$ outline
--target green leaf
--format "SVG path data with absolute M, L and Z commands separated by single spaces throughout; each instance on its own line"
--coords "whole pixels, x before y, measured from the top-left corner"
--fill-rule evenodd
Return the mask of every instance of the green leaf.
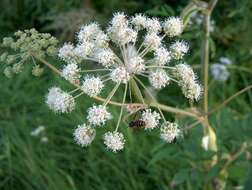
M 190 178 L 190 173 L 191 169 L 183 169 L 181 170 L 177 173 L 175 175 L 172 181 L 173 186 L 174 185 L 179 184 L 184 182 Z
M 138 86 L 135 80 L 133 79 L 132 78 L 129 82 L 130 88 L 131 91 L 133 96 L 139 101 L 142 103 L 144 102 L 144 99 L 142 95 L 141 91 Z

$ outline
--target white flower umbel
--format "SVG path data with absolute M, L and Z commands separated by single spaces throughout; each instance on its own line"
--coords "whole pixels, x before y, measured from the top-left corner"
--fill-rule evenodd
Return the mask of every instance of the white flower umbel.
M 184 55 L 188 52 L 189 48 L 187 43 L 183 41 L 176 41 L 176 42 L 172 44 L 170 48 L 171 48 L 172 55 L 174 59 L 179 60 L 177 59 L 182 59 Z
M 115 69 L 111 72 L 110 76 L 112 80 L 113 81 L 117 83 L 127 83 L 130 79 L 130 75 L 127 71 L 125 67 L 119 67 Z
M 108 149 L 112 150 L 113 152 L 117 152 L 123 149 L 124 147 L 125 140 L 123 134 L 116 131 L 112 132 L 108 132 L 104 134 L 104 143 Z
M 166 48 L 162 47 L 161 47 L 157 49 L 156 49 L 154 54 L 155 56 L 155 63 L 160 66 L 162 66 L 169 62 L 171 59 L 171 54 Z
M 164 26 L 164 31 L 168 36 L 173 37 L 180 35 L 183 31 L 183 22 L 180 18 L 176 17 L 171 17 L 167 19 L 164 23 L 163 28 Z
M 46 103 L 48 104 L 49 108 L 56 112 L 57 113 L 67 113 L 73 111 L 75 107 L 75 102 L 73 97 L 69 94 L 61 90 L 61 89 L 57 87 L 53 87 L 49 89 L 49 92 L 46 98 Z
M 75 63 L 72 63 L 65 65 L 61 73 L 61 76 L 72 83 L 76 83 L 79 80 L 80 76 L 80 69 L 79 69 L 77 64 Z
M 90 76 L 86 76 L 82 84 L 81 88 L 85 94 L 86 92 L 86 94 L 91 97 L 96 96 L 101 92 L 104 86 L 104 85 L 102 81 L 99 77 Z
M 102 105 L 98 105 L 98 106 L 95 105 L 93 106 L 92 107 L 88 109 L 88 114 L 87 118 L 90 124 L 100 126 L 104 125 L 106 121 L 112 118 L 111 114 L 108 112 L 106 107 Z
M 141 101 L 145 103 L 145 99 L 142 98 L 141 91 L 148 93 L 150 98 L 156 101 L 156 90 L 166 87 L 171 82 L 178 83 L 184 94 L 190 100 L 197 100 L 200 96 L 201 92 L 201 88 L 196 79 L 197 78 L 189 66 L 182 64 L 177 66 L 169 63 L 174 59 L 181 60 L 188 51 L 188 44 L 182 40 L 176 41 L 175 37 L 179 36 L 183 30 L 183 24 L 180 18 L 172 17 L 161 23 L 158 18 L 145 16 L 141 14 L 136 15 L 132 17 L 128 17 L 125 13 L 120 12 L 114 14 L 112 19 L 105 32 L 97 23 L 91 23 L 83 26 L 77 35 L 77 42 L 75 45 L 68 43 L 63 45 L 59 52 L 59 57 L 70 64 L 63 69 L 62 76 L 73 83 L 79 76 L 75 73 L 80 73 L 82 78 L 84 78 L 80 87 L 73 90 L 69 93 L 74 94 L 78 91 L 82 91 L 81 93 L 74 96 L 74 98 L 70 95 L 57 88 L 53 90 L 49 94 L 47 100 L 49 107 L 57 112 L 68 112 L 72 110 L 74 106 L 74 99 L 84 94 L 99 100 L 103 101 L 103 105 L 93 106 L 87 110 L 87 118 L 88 126 L 100 126 L 104 125 L 106 121 L 112 117 L 107 110 L 109 104 L 114 104 L 121 107 L 115 131 L 117 131 L 121 123 L 125 109 L 128 108 L 129 101 L 133 104 L 136 99 L 132 98 L 132 94 L 137 96 Z M 142 113 L 141 118 L 145 124 L 145 129 L 154 129 L 159 125 L 160 115 L 164 121 L 164 116 L 158 107 L 160 114 L 155 111 L 148 109 L 144 106 L 146 110 Z M 124 140 L 122 135 L 117 132 L 110 132 L 106 135 L 106 146 L 114 151 L 122 149 Z M 125 91 L 120 102 L 112 100 L 117 91 Z M 112 87 L 107 92 L 106 97 L 99 97 L 102 90 L 108 82 L 112 82 L 106 88 Z M 174 40 L 173 44 L 162 45 L 162 41 L 166 38 L 170 38 L 166 42 Z M 93 68 L 89 69 L 85 68 L 91 61 L 96 63 Z M 152 88 L 146 87 L 148 80 Z M 78 63 L 78 68 L 73 64 Z M 138 91 L 136 94 L 133 90 Z M 143 78 L 148 79 L 143 81 Z
M 73 134 L 75 142 L 80 145 L 80 146 L 85 147 L 91 144 L 95 137 L 96 133 L 95 129 L 85 124 L 81 124 L 83 125 L 79 125 L 75 130 Z
M 151 129 L 152 129 L 156 128 L 159 124 L 160 116 L 160 114 L 155 111 L 152 112 L 151 109 L 146 109 L 148 110 L 143 111 L 141 119 L 145 122 L 145 128 L 146 130 Z
M 169 79 L 169 77 L 165 71 L 166 70 L 160 69 L 158 69 L 158 70 L 151 72 L 149 78 L 150 83 L 154 88 L 159 89 L 163 88 L 164 87 L 169 84 L 170 77 Z
M 180 136 L 181 136 L 181 131 L 178 127 L 177 123 L 174 123 L 166 121 L 167 122 L 163 123 L 160 129 L 160 138 L 166 142 L 168 143 L 172 143 L 174 140 Z

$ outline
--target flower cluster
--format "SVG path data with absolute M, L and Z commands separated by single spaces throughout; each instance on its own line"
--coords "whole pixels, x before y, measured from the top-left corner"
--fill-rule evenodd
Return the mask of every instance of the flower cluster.
M 105 126 L 106 122 L 112 118 L 107 106 L 119 89 L 124 89 L 124 95 L 120 105 L 121 109 L 118 121 L 114 131 L 105 133 L 104 138 L 104 143 L 107 148 L 115 152 L 123 149 L 125 141 L 122 133 L 118 132 L 122 117 L 125 108 L 134 103 L 135 99 L 131 97 L 136 87 L 143 98 L 141 91 L 146 90 L 151 94 L 142 79 L 146 77 L 153 88 L 159 90 L 168 86 L 172 82 L 176 83 L 180 86 L 185 97 L 191 101 L 199 99 L 201 92 L 201 86 L 197 83 L 197 78 L 190 66 L 183 63 L 183 59 L 189 49 L 188 43 L 182 40 L 176 40 L 175 38 L 183 33 L 183 23 L 181 19 L 177 17 L 170 17 L 162 22 L 157 18 L 150 18 L 140 14 L 134 16 L 129 18 L 123 13 L 115 13 L 106 31 L 103 31 L 97 23 L 91 23 L 83 26 L 77 34 L 77 44 L 69 43 L 65 43 L 59 50 L 58 57 L 66 63 L 61 70 L 61 76 L 79 88 L 67 93 L 56 87 L 51 88 L 46 101 L 50 108 L 56 112 L 66 113 L 72 111 L 75 105 L 74 99 L 83 94 L 103 101 L 103 104 L 94 105 L 87 109 L 87 114 L 86 123 L 81 125 L 75 130 L 74 135 L 75 141 L 82 146 L 87 146 L 92 142 L 95 136 L 95 128 Z M 157 112 L 148 108 L 141 112 L 140 119 L 141 123 L 147 131 L 154 129 L 160 126 L 161 117 L 164 122 L 162 129 L 163 138 L 169 139 L 169 135 L 178 137 L 176 129 L 164 129 L 168 124 L 159 108 Z M 108 95 L 104 98 L 99 97 L 106 85 L 113 86 Z M 96 69 L 83 69 L 82 66 L 90 62 L 97 62 Z M 171 44 L 165 45 L 162 40 L 166 38 L 170 38 Z M 137 109 L 129 114 L 136 114 L 141 111 Z M 81 91 L 79 95 L 73 96 L 77 91 Z M 85 61 L 85 64 L 78 64 Z M 155 99 L 155 97 L 151 95 L 151 98 Z
M 223 82 L 227 81 L 230 75 L 230 71 L 229 73 L 227 66 L 231 65 L 232 63 L 232 62 L 229 58 L 225 57 L 220 57 L 218 63 L 215 63 L 211 65 L 211 73 L 214 79 L 214 80 L 218 81 Z
M 6 66 L 4 70 L 5 77 L 11 78 L 15 74 L 17 74 L 21 72 L 24 66 L 27 61 L 32 61 L 34 65 L 31 73 L 35 76 L 39 76 L 43 73 L 43 68 L 36 64 L 33 55 L 35 55 L 42 58 L 46 56 L 46 55 L 51 56 L 55 56 L 57 53 L 57 48 L 58 40 L 54 37 L 53 37 L 48 33 L 40 33 L 34 29 L 29 29 L 31 30 L 18 31 L 14 34 L 14 38 L 8 37 L 4 38 L 2 43 L 4 47 L 9 48 L 18 53 L 13 54 L 9 54 L 5 51 L 0 57 L 0 62 L 6 63 Z

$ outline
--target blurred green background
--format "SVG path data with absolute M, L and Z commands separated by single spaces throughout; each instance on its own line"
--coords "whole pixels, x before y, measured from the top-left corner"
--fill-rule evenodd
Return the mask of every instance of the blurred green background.
M 208 159 L 216 153 L 204 151 L 201 147 L 202 130 L 201 126 L 197 126 L 184 135 L 184 139 L 175 144 L 165 144 L 159 140 L 158 132 L 149 133 L 143 132 L 135 134 L 125 126 L 123 130 L 127 140 L 125 150 L 117 154 L 113 154 L 105 149 L 101 137 L 105 130 L 101 128 L 98 132 L 97 137 L 92 145 L 85 150 L 74 143 L 72 137 L 73 128 L 84 121 L 86 109 L 93 104 L 92 100 L 85 97 L 78 99 L 78 106 L 75 112 L 68 115 L 57 115 L 51 112 L 44 103 L 45 96 L 47 89 L 53 85 L 68 86 L 66 82 L 62 80 L 47 69 L 44 75 L 39 78 L 30 75 L 31 67 L 27 66 L 25 71 L 11 79 L 6 78 L 2 73 L 0 77 L 0 189 L 7 190 L 13 189 L 38 190 L 90 190 L 94 189 L 105 190 L 117 189 L 130 190 L 151 190 L 186 189 L 190 190 L 203 189 L 203 184 L 216 176 L 225 162 L 225 159 L 219 161 L 217 165 L 206 173 L 203 168 L 203 161 Z M 0 38 L 7 36 L 20 29 L 35 28 L 41 32 L 49 32 L 57 37 L 61 42 L 73 40 L 76 33 L 82 24 L 95 20 L 105 26 L 115 11 L 124 11 L 130 15 L 137 13 L 144 13 L 150 16 L 157 16 L 163 19 L 172 15 L 179 15 L 181 11 L 187 4 L 188 0 L 72 0 L 0 0 Z M 220 57 L 227 57 L 232 60 L 234 66 L 229 68 L 230 76 L 228 80 L 224 82 L 215 81 L 211 76 L 209 89 L 210 109 L 240 89 L 252 83 L 252 2 L 248 0 L 221 0 L 214 11 L 213 16 L 213 29 L 210 40 L 211 64 L 218 62 Z M 230 154 L 237 152 L 244 141 L 252 138 L 252 91 L 248 91 L 210 117 L 211 122 L 217 133 L 219 150 L 217 155 Z M 228 169 L 229 174 L 226 189 L 252 189 L 252 174 L 251 149 L 239 157 Z M 196 67 L 200 63 L 201 25 L 192 22 L 182 36 L 190 43 L 190 52 L 186 59 L 188 63 Z M 179 92 L 177 87 L 161 90 L 158 97 L 161 101 L 169 105 L 181 107 L 186 106 L 186 101 Z M 43 143 L 39 137 L 34 137 L 29 134 L 40 125 L 44 125 L 46 129 L 43 135 L 48 138 L 48 142 Z M 192 122 L 183 118 L 179 118 L 180 125 L 185 126 Z M 115 118 L 119 111 L 112 107 L 111 111 Z M 116 124 L 111 121 L 108 127 L 112 128 Z M 166 117 L 172 118 L 171 114 Z M 0 66 L 2 72 L 3 65 Z

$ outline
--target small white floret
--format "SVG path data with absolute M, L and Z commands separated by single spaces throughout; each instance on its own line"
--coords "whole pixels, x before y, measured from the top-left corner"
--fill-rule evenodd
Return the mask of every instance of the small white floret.
M 86 92 L 86 94 L 91 97 L 96 96 L 101 92 L 104 86 L 103 82 L 102 81 L 99 77 L 90 76 L 86 76 L 82 84 L 81 88 L 85 94 Z
M 98 106 L 95 105 L 91 107 L 88 110 L 88 114 L 87 118 L 90 124 L 100 126 L 104 125 L 106 121 L 112 118 L 111 114 L 108 112 L 106 107 L 102 105 L 98 105 Z
M 139 14 L 135 15 L 133 18 L 132 16 L 131 22 L 135 27 L 136 30 L 138 30 L 142 29 L 146 27 L 147 18 L 143 15 L 142 14 Z
M 166 48 L 162 47 L 161 47 L 157 49 L 156 49 L 154 54 L 155 56 L 155 63 L 160 66 L 162 66 L 169 62 L 171 59 L 171 54 Z
M 189 48 L 187 43 L 183 41 L 177 41 L 171 45 L 171 49 L 172 55 L 174 59 L 182 59 L 184 55 L 188 52 Z
M 113 150 L 111 151 L 116 152 L 122 150 L 124 147 L 125 140 L 123 134 L 116 131 L 112 132 L 108 132 L 104 134 L 104 143 L 108 149 Z
M 174 37 L 180 35 L 183 31 L 183 22 L 180 18 L 176 17 L 171 17 L 169 18 L 165 21 L 163 25 L 164 31 L 169 37 Z
M 48 104 L 49 108 L 58 113 L 67 113 L 73 111 L 73 110 L 75 107 L 75 102 L 73 96 L 61 90 L 61 89 L 57 87 L 53 87 L 49 89 L 49 92 L 46 98 L 46 103 Z
M 65 65 L 61 73 L 61 76 L 72 83 L 74 83 L 78 82 L 78 81 L 80 77 L 80 73 L 79 73 L 80 71 L 77 64 L 75 63 L 72 63 Z
M 145 123 L 145 128 L 146 130 L 151 129 L 153 129 L 157 127 L 159 123 L 160 118 L 160 114 L 159 114 L 155 111 L 152 112 L 151 109 L 146 109 L 148 110 L 143 111 L 142 115 L 142 119 Z
M 170 78 L 165 71 L 166 70 L 161 69 L 157 69 L 157 70 L 151 72 L 149 76 L 149 80 L 152 86 L 157 89 L 160 89 L 168 85 L 170 80 Z
M 160 129 L 160 135 L 161 139 L 168 143 L 172 143 L 174 140 L 180 136 L 181 136 L 181 131 L 178 127 L 177 123 L 173 123 L 166 121 L 168 122 L 163 123 Z
M 119 67 L 113 70 L 112 71 L 110 74 L 110 76 L 112 80 L 113 81 L 117 83 L 122 83 L 126 84 L 130 79 L 130 75 L 127 71 L 125 67 Z
M 80 145 L 80 146 L 85 147 L 91 144 L 95 137 L 96 133 L 95 129 L 91 127 L 86 125 L 87 124 L 81 124 L 83 125 L 79 125 L 75 130 L 73 134 L 75 142 Z

